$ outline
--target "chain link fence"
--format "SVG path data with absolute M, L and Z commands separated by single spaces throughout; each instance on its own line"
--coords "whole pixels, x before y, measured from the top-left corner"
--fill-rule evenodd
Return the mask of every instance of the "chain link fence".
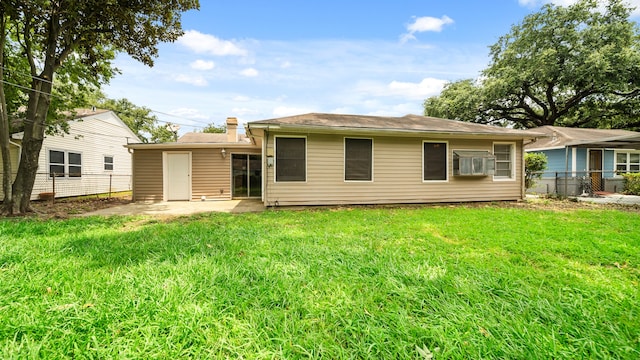
M 128 174 L 109 174 L 71 173 L 37 173 L 32 193 L 32 200 L 49 200 L 55 198 L 61 198 L 102 194 L 106 194 L 110 197 L 112 193 L 128 191 L 132 191 L 132 176 Z M 4 196 L 2 189 L 0 187 L 0 195 Z M 14 173 L 13 178 L 16 178 Z
M 561 171 L 557 172 L 547 171 L 539 173 L 543 177 L 540 179 L 536 179 L 533 188 L 526 190 L 530 193 L 541 194 L 551 194 L 563 196 L 591 196 L 597 192 L 601 192 L 618 193 L 624 191 L 625 185 L 625 179 L 610 171 Z

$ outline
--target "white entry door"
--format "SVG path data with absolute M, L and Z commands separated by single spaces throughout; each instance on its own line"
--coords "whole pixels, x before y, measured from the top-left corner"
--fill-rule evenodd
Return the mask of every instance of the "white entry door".
M 165 190 L 165 198 L 167 201 L 178 200 L 191 200 L 191 154 L 187 152 L 181 152 L 179 153 L 165 153 L 165 170 L 164 174 Z

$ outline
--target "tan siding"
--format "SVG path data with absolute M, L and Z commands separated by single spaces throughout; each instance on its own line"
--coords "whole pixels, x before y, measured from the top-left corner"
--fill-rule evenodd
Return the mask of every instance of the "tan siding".
M 203 195 L 208 199 L 230 199 L 230 157 L 228 153 L 225 159 L 220 155 L 220 149 L 197 149 L 192 152 L 192 200 L 199 200 Z
M 231 199 L 231 158 L 232 154 L 260 154 L 260 149 L 240 149 L 226 148 L 226 158 L 221 157 L 221 149 L 216 148 L 212 149 L 194 149 L 192 152 L 192 200 L 200 200 L 203 195 L 208 199 Z
M 134 168 L 133 185 L 133 191 L 134 201 L 163 201 L 163 163 L 162 150 L 135 150 L 133 154 L 133 164 Z
M 192 193 L 190 198 L 194 201 L 199 201 L 203 195 L 209 200 L 231 199 L 231 154 L 260 154 L 260 149 L 235 149 L 231 147 L 226 147 L 226 158 L 222 157 L 220 148 L 181 150 L 182 151 L 190 151 L 192 155 L 191 160 L 191 185 Z M 136 149 L 133 156 L 134 165 L 134 201 L 163 201 L 163 152 L 167 150 L 158 150 Z
M 18 147 L 14 145 L 10 145 L 9 151 L 10 155 L 11 167 L 12 177 L 12 181 L 16 179 L 15 178 L 19 164 L 19 151 Z M 4 197 L 4 192 L 2 188 L 2 186 L 0 186 L 0 202 Z M 4 172 L 2 161 L 0 161 L 0 175 L 3 174 L 3 170 Z
M 19 148 L 16 146 L 10 143 L 9 148 L 9 155 L 11 164 L 12 172 L 16 174 L 17 170 L 19 162 Z M 0 162 L 0 173 L 4 172 L 3 171 L 3 165 L 1 160 Z
M 493 141 L 489 139 L 472 140 L 458 139 L 448 139 L 449 182 L 422 182 L 422 140 L 447 140 L 445 139 L 374 137 L 374 165 L 372 182 L 345 182 L 343 172 L 343 135 L 330 135 L 308 134 L 307 139 L 307 182 L 274 182 L 274 168 L 268 168 L 265 205 L 325 204 L 409 203 L 512 200 L 521 199 L 521 144 L 516 145 L 516 179 L 512 181 L 494 181 L 493 177 L 453 177 L 452 172 L 452 150 L 459 149 L 492 151 Z M 272 148 L 275 139 L 271 135 L 267 147 Z

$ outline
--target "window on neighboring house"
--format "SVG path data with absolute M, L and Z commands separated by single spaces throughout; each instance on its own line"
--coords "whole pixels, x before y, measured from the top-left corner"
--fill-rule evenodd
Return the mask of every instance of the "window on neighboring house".
M 114 157 L 112 156 L 104 156 L 104 170 L 107 171 L 112 171 L 114 168 Z
M 495 169 L 494 178 L 501 179 L 514 179 L 514 144 L 506 144 L 494 143 Z
M 82 173 L 82 153 L 67 152 L 56 150 L 49 150 L 49 176 L 52 177 L 81 177 Z
M 275 181 L 281 181 L 302 182 L 306 181 L 306 138 L 302 137 L 275 137 Z
M 373 143 L 372 139 L 345 138 L 345 147 L 344 172 L 345 180 L 350 181 L 372 181 L 372 174 L 373 154 L 372 149 Z
M 82 171 L 82 157 L 80 153 L 76 153 L 70 152 L 68 154 L 68 169 L 69 177 L 81 177 Z
M 445 181 L 448 179 L 447 174 L 447 142 L 425 142 L 423 144 L 423 181 Z
M 616 171 L 619 173 L 636 172 L 640 172 L 640 152 L 616 152 Z
M 51 150 L 49 152 L 49 177 L 65 177 L 65 153 L 61 151 Z

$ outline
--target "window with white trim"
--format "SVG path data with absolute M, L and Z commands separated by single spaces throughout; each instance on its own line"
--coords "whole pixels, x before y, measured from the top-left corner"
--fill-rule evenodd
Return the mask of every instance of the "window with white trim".
M 65 153 L 62 151 L 53 150 L 49 150 L 49 177 L 65 177 Z
M 61 177 L 78 178 L 82 176 L 82 154 L 80 153 L 67 151 L 53 150 L 49 150 L 49 177 Z
M 68 155 L 68 173 L 69 177 L 81 177 L 82 171 L 82 155 L 79 153 L 69 152 Z
M 423 181 L 447 181 L 448 178 L 447 173 L 447 158 L 448 146 L 447 142 L 437 142 L 423 141 Z
M 275 137 L 275 182 L 302 182 L 306 181 L 306 138 L 302 137 Z
M 107 171 L 113 171 L 114 167 L 114 157 L 105 155 L 104 158 L 104 170 Z
M 364 138 L 344 138 L 344 145 L 345 156 L 344 161 L 344 177 L 345 181 L 372 181 L 372 176 L 373 154 L 372 150 L 373 144 L 373 140 Z
M 514 144 L 510 143 L 494 143 L 495 168 L 494 177 L 496 179 L 514 179 Z
M 615 159 L 616 159 L 616 163 L 615 167 L 617 173 L 640 172 L 640 151 L 617 151 Z

